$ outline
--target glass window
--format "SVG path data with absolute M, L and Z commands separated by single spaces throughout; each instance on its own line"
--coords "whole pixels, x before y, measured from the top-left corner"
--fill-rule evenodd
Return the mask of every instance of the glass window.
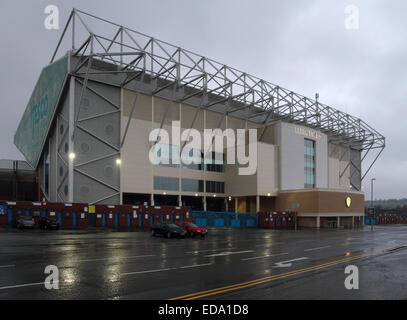
M 191 164 L 185 164 L 184 161 L 180 161 L 182 162 L 181 164 L 182 168 L 184 168 L 194 170 L 199 170 L 199 171 L 203 170 L 203 164 L 204 160 L 203 157 L 203 153 L 200 151 L 202 150 L 192 149 L 190 147 L 188 154 L 188 160 L 192 162 Z M 197 155 L 198 153 L 198 157 L 194 157 Z M 187 150 L 189 149 L 184 149 Z
M 315 188 L 315 167 L 316 169 L 315 162 L 315 141 L 308 139 L 304 139 L 304 188 Z
M 225 186 L 224 182 L 210 181 L 206 181 L 206 192 L 209 193 L 224 193 L 225 191 Z
M 173 150 L 178 154 L 179 147 L 177 146 L 161 144 L 158 143 L 154 146 L 155 150 L 155 155 L 156 157 L 161 159 L 161 162 L 157 165 L 160 166 L 178 168 L 180 164 L 173 163 Z
M 174 178 L 166 177 L 155 176 L 154 179 L 154 189 L 157 190 L 180 191 L 179 190 L 179 180 L 178 178 Z
M 212 152 L 212 154 L 210 157 L 210 161 L 209 159 L 205 160 L 207 161 L 206 167 L 206 171 L 213 172 L 225 173 L 224 161 L 224 153 L 220 153 Z
M 191 192 L 203 192 L 203 182 L 202 180 L 186 179 L 182 179 L 182 191 Z

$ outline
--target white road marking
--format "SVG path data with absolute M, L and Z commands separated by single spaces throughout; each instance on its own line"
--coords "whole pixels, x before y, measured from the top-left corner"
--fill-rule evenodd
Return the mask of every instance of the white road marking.
M 292 265 L 291 261 L 292 262 L 300 261 L 308 259 L 310 258 L 306 257 L 302 257 L 300 258 L 294 259 L 286 261 L 275 263 L 276 264 L 272 267 L 278 268 L 289 267 L 293 266 Z
M 351 241 L 358 240 L 361 238 L 350 237 L 352 238 L 346 238 L 345 241 Z
M 364 242 L 354 242 L 352 243 L 345 243 L 341 245 L 343 246 L 351 246 L 361 244 Z
M 195 254 L 207 252 L 211 252 L 224 250 L 228 250 L 235 249 L 234 247 L 229 247 L 227 248 L 211 249 L 197 251 L 193 251 L 185 252 L 187 254 Z
M 0 266 L 0 268 L 9 268 L 16 267 L 16 265 L 3 265 L 5 266 Z
M 269 255 L 254 257 L 241 259 L 242 261 L 246 261 L 265 258 L 271 257 L 274 257 L 284 255 L 288 255 L 288 253 L 281 253 L 279 254 Z
M 206 264 L 195 264 L 197 265 L 185 266 L 179 268 L 181 269 L 193 268 L 198 267 L 208 266 L 212 265 L 212 263 L 208 263 Z
M 255 247 L 261 247 L 268 246 L 277 245 L 281 245 L 285 243 L 283 242 L 274 242 L 276 243 L 272 242 L 274 243 L 264 244 L 255 245 Z
M 152 273 L 166 271 L 173 270 L 177 268 L 164 268 L 166 269 L 149 270 L 141 271 L 126 273 L 121 274 L 122 276 L 129 275 L 139 274 Z
M 248 253 L 255 252 L 252 250 L 248 250 L 246 251 L 230 252 L 223 252 L 215 254 L 204 256 L 206 257 L 210 257 L 225 256 L 239 254 Z
M 26 284 L 16 285 L 10 286 L 0 287 L 0 290 L 4 290 L 9 289 L 25 287 L 32 286 L 44 285 L 44 282 L 40 282 L 42 283 L 34 283 Z
M 168 268 L 152 270 L 139 271 L 126 273 L 121 274 L 121 276 L 131 275 L 140 274 L 153 273 L 167 271 L 171 270 L 184 269 L 200 267 L 209 266 L 214 264 L 212 263 L 208 263 L 206 264 L 197 264 L 188 266 L 184 266 L 176 268 L 177 267 L 172 268 Z
M 99 258 L 101 259 L 91 259 L 77 260 L 77 262 L 84 262 L 101 261 L 112 260 L 112 258 Z M 157 255 L 141 255 L 139 256 L 134 256 L 124 257 L 120 257 L 121 260 L 122 259 L 129 259 L 138 258 L 153 257 Z M 113 258 L 114 259 L 119 259 L 120 258 Z
M 323 249 L 331 247 L 332 246 L 323 246 L 325 247 L 320 247 L 308 249 L 303 250 L 306 252 L 310 251 L 314 251 Z

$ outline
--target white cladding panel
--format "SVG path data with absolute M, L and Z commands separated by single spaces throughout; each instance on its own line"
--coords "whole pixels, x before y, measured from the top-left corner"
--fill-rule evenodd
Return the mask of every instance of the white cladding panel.
M 315 141 L 316 155 L 316 188 L 328 188 L 328 147 L 327 136 L 319 131 L 302 126 L 283 122 L 279 122 L 277 131 L 279 147 L 280 189 L 285 190 L 304 189 L 304 139 L 309 139 Z

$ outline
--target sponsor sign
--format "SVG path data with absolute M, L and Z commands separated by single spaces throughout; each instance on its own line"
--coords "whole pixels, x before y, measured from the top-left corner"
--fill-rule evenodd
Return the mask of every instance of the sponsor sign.
M 68 57 L 64 57 L 43 69 L 19 125 L 14 138 L 14 143 L 24 156 L 27 161 L 32 167 L 36 168 L 54 115 L 67 75 L 68 63 Z
M 294 129 L 296 134 L 305 136 L 310 138 L 317 139 L 319 139 L 318 140 L 322 138 L 322 135 L 318 132 L 314 130 L 306 128 L 299 127 L 295 127 L 295 129 Z
M 347 208 L 350 208 L 351 207 L 351 203 L 352 201 L 350 197 L 347 197 L 346 200 L 346 204 Z

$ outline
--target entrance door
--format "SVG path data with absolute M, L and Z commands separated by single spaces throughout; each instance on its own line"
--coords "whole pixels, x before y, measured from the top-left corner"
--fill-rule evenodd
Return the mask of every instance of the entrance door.
M 93 213 L 89 213 L 88 216 L 88 225 L 91 227 L 96 227 L 96 214 Z

